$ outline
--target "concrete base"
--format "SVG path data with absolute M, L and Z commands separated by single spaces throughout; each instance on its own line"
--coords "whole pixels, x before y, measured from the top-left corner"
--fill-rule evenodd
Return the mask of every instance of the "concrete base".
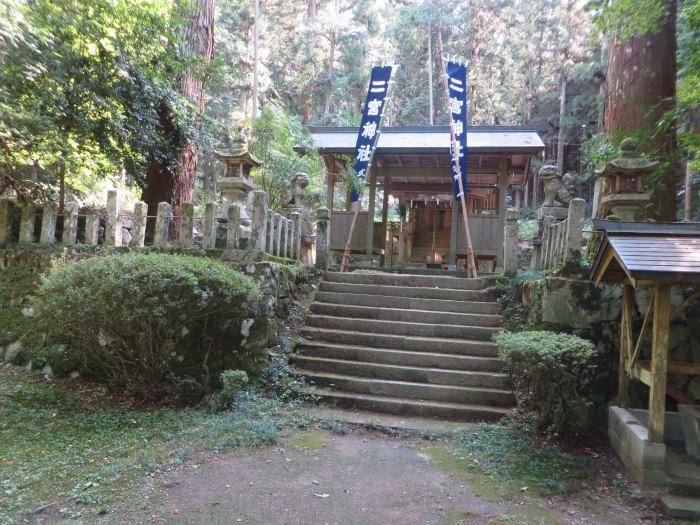
M 609 409 L 608 431 L 611 444 L 618 455 L 635 481 L 643 487 L 664 487 L 666 483 L 666 444 L 653 443 L 648 440 L 648 430 L 636 416 L 629 410 L 611 405 Z

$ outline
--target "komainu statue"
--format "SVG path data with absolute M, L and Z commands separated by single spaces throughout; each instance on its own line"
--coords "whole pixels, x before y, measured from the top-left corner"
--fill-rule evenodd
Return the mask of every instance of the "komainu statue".
M 309 174 L 302 172 L 296 172 L 290 180 L 284 183 L 282 194 L 282 208 L 304 208 L 305 194 L 305 189 L 309 182 Z
M 570 202 L 575 196 L 568 187 L 572 185 L 570 178 L 567 174 L 567 180 L 563 181 L 558 166 L 551 164 L 543 166 L 538 173 L 539 178 L 544 184 L 545 199 L 542 206 L 546 207 L 563 206 L 568 206 Z

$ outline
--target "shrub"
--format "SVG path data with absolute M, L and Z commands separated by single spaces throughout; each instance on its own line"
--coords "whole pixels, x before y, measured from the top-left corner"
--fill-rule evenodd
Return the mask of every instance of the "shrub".
M 261 314 L 261 293 L 253 280 L 221 263 L 207 258 L 175 255 L 126 254 L 92 258 L 54 268 L 41 285 L 35 301 L 35 312 L 41 325 L 55 340 L 66 344 L 79 358 L 85 372 L 112 385 L 146 397 L 155 397 L 175 392 L 200 395 L 209 390 L 222 370 L 237 369 L 258 374 L 266 362 L 266 339 L 256 332 L 266 331 L 267 321 Z
M 248 383 L 249 381 L 248 375 L 243 370 L 226 370 L 220 374 L 221 385 L 221 389 L 217 394 L 215 398 L 215 408 L 220 409 L 227 408 L 234 402 L 237 395 Z
M 506 370 L 510 375 L 513 389 L 519 408 L 535 414 L 535 429 L 553 435 L 575 430 L 581 427 L 586 418 L 586 409 L 589 405 L 590 388 L 594 367 L 593 360 L 595 353 L 594 345 L 590 342 L 573 335 L 546 331 L 527 331 L 518 333 L 510 332 L 498 333 L 494 338 L 498 346 L 499 354 L 506 364 Z

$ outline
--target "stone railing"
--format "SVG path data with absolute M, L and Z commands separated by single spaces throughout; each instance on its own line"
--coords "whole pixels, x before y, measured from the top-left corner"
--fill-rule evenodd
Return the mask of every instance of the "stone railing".
M 544 270 L 551 269 L 567 260 L 579 258 L 581 254 L 581 247 L 583 236 L 585 200 L 581 199 L 573 199 L 569 206 L 567 219 L 559 222 L 552 216 L 544 216 L 544 222 L 541 249 L 541 257 L 540 268 Z
M 65 245 L 83 244 L 87 245 L 124 246 L 139 248 L 148 245 L 160 248 L 172 248 L 189 249 L 195 246 L 194 228 L 195 220 L 203 222 L 201 245 L 204 249 L 223 248 L 227 250 L 250 250 L 288 259 L 301 260 L 301 219 L 298 213 L 292 213 L 290 219 L 268 209 L 268 196 L 266 192 L 254 191 L 250 228 L 241 224 L 241 211 L 239 205 L 229 205 L 226 218 L 219 218 L 219 205 L 214 202 L 206 203 L 204 218 L 194 218 L 194 204 L 182 203 L 180 216 L 174 218 L 171 205 L 163 201 L 159 204 L 155 215 L 148 215 L 148 205 L 143 202 L 136 202 L 131 213 L 121 208 L 117 190 L 109 190 L 107 196 L 106 211 L 84 210 L 75 202 L 67 202 L 62 213 L 58 213 L 58 204 L 52 200 L 41 207 L 31 203 L 18 204 L 10 200 L 0 198 L 0 244 L 16 242 L 21 244 L 40 243 L 61 243 Z M 170 241 L 170 231 L 172 220 L 178 218 L 179 237 L 176 244 Z M 148 219 L 155 220 L 151 242 L 146 242 L 146 227 Z M 131 228 L 124 228 L 125 216 L 130 220 Z

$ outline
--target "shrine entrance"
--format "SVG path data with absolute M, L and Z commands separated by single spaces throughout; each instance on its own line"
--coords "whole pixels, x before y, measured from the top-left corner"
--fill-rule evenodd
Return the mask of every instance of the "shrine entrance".
M 459 203 L 454 201 L 449 160 L 450 131 L 447 126 L 386 128 L 382 131 L 369 175 L 362 210 L 358 216 L 351 243 L 353 263 L 367 266 L 448 269 L 463 269 L 466 256 L 466 236 Z M 537 127 L 475 126 L 468 128 L 468 175 L 467 204 L 470 233 L 477 263 L 482 271 L 495 271 L 503 267 L 503 235 L 506 206 L 527 206 L 527 192 L 536 183 L 527 179 L 531 159 L 544 149 Z M 310 131 L 327 168 L 327 207 L 331 210 L 330 249 L 341 253 L 345 248 L 353 216 L 341 155 L 353 155 L 357 128 L 310 127 Z

